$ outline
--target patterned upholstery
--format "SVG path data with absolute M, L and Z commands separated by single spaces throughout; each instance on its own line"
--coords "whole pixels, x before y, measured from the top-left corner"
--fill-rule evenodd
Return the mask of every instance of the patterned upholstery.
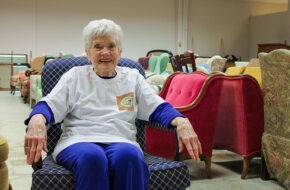
M 226 59 L 224 58 L 214 58 L 211 63 L 210 66 L 211 64 L 211 70 L 212 72 L 216 72 L 221 71 L 221 73 L 224 69 L 226 63 Z
M 259 55 L 261 66 L 264 100 L 264 113 L 265 130 L 262 137 L 262 148 L 263 154 L 270 177 L 275 178 L 287 189 L 290 189 L 290 132 L 289 101 L 290 83 L 289 79 L 290 69 L 290 51 L 279 49 L 280 50 L 275 50 L 269 53 L 260 53 Z
M 174 161 L 170 161 L 164 158 L 144 153 L 145 160 L 149 166 L 150 175 L 149 190 L 174 190 L 183 189 L 189 185 L 189 175 L 187 167 L 183 162 Z M 32 189 L 39 190 L 43 190 L 47 189 L 54 190 L 54 189 L 69 190 L 74 189 L 74 181 L 72 172 L 59 165 L 54 162 L 51 155 L 43 159 L 43 168 L 38 170 L 33 173 Z
M 32 175 L 32 190 L 55 190 L 53 189 L 69 190 L 74 189 L 74 181 L 72 172 L 56 164 L 52 159 L 51 154 L 62 132 L 59 124 L 49 127 L 47 135 L 48 135 L 47 143 L 48 147 L 48 156 L 43 161 L 42 168 L 34 171 Z M 170 161 L 164 158 L 144 153 L 145 159 L 148 165 L 150 173 L 149 188 L 151 190 L 180 190 L 184 189 L 190 185 L 189 171 L 185 163 L 176 161 Z M 85 65 L 90 64 L 86 57 L 77 57 L 75 58 L 70 58 L 58 59 L 48 62 L 44 67 L 42 73 L 42 78 L 43 96 L 47 95 L 55 85 L 63 73 L 65 72 L 74 66 L 79 65 Z M 137 139 L 141 147 L 144 149 L 145 145 L 145 131 L 144 127 L 148 122 L 136 120 L 137 132 Z M 145 76 L 142 66 L 138 63 L 129 59 L 121 58 L 118 64 L 120 66 L 126 66 L 138 69 L 141 74 Z M 172 131 L 173 129 L 166 129 Z

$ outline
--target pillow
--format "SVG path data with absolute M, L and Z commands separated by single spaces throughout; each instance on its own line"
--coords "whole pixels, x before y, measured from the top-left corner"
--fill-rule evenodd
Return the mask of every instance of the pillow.
M 224 67 L 226 62 L 226 58 L 222 58 L 221 56 L 217 55 L 212 57 L 208 60 L 208 64 L 211 69 L 212 72 L 223 71 L 224 69 Z
M 211 73 L 211 70 L 207 64 L 201 64 L 198 66 L 196 66 L 196 71 L 201 71 L 199 72 L 208 73 L 206 74 Z
M 157 95 L 158 93 L 159 95 L 159 91 L 160 92 L 162 88 L 164 83 L 165 83 L 167 77 L 159 74 L 155 74 L 148 76 L 146 79 L 146 80 L 153 89 Z
M 195 59 L 195 63 L 198 64 L 203 64 L 208 62 L 209 58 L 198 57 L 196 58 Z

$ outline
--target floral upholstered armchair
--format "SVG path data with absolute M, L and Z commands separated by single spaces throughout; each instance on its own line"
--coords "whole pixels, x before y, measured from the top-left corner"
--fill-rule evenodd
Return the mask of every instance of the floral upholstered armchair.
M 259 56 L 261 63 L 261 69 L 263 86 L 264 104 L 264 122 L 265 120 L 264 132 L 262 138 L 262 148 L 263 154 L 269 175 L 269 177 L 277 179 L 286 189 L 290 189 L 290 123 L 289 110 L 290 100 L 289 96 L 290 84 L 289 78 L 290 70 L 290 51 L 285 49 L 279 49 L 268 53 L 260 53 Z M 265 176 L 261 178 L 266 179 Z

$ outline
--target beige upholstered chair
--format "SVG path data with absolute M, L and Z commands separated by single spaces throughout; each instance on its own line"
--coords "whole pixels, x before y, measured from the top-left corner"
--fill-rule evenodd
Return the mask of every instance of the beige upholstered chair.
M 7 141 L 0 133 L 0 189 L 3 190 L 10 190 L 12 189 L 10 184 L 9 183 L 8 174 L 8 170 L 7 166 L 5 162 L 8 158 L 9 149 Z
M 251 58 L 247 66 L 248 67 L 260 67 L 260 63 L 259 58 Z
M 289 95 L 290 89 L 290 51 L 285 49 L 280 49 L 267 53 L 260 53 L 259 56 L 261 64 L 261 69 L 263 86 L 264 106 L 264 132 L 262 138 L 262 150 L 269 176 L 269 177 L 277 179 L 286 189 L 290 189 L 290 111 L 289 113 L 290 101 Z M 267 178 L 264 173 L 261 178 L 265 179 Z
M 31 58 L 30 62 L 30 66 L 33 71 L 34 69 L 34 73 L 41 74 L 41 71 L 45 61 L 45 56 L 43 53 L 42 55 L 36 56 Z
M 226 58 L 222 58 L 222 57 L 218 55 L 216 56 L 211 57 L 208 61 L 208 65 L 210 66 L 211 70 L 211 72 L 222 72 L 224 69 L 226 62 Z
M 21 95 L 23 98 L 24 103 L 29 103 L 30 99 L 30 83 L 31 85 L 30 77 L 33 75 L 40 75 L 42 71 L 42 67 L 44 66 L 45 60 L 45 54 L 42 54 L 42 55 L 34 57 L 31 58 L 30 63 L 30 69 L 26 71 L 25 72 L 26 79 L 21 81 L 20 80 L 21 91 Z

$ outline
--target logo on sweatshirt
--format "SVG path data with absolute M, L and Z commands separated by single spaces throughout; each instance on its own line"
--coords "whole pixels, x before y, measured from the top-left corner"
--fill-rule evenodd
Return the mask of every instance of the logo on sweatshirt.
M 119 96 L 116 97 L 117 101 L 118 108 L 121 112 L 123 110 L 134 111 L 134 96 L 133 92 L 130 92 L 123 95 Z

